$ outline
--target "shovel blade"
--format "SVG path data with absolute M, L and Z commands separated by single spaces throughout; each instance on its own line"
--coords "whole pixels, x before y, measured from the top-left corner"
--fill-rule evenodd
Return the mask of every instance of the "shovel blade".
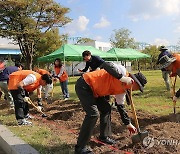
M 137 134 L 132 136 L 132 143 L 135 144 L 141 142 L 143 142 L 143 139 L 148 136 L 149 132 L 148 134 L 148 131 L 143 131 L 145 132 L 140 132 Z
M 48 116 L 46 114 L 42 114 L 43 119 L 44 118 Z

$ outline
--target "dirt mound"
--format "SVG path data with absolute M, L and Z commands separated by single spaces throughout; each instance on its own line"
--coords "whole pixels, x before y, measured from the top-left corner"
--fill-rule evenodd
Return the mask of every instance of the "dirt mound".
M 141 131 L 146 130 L 149 132 L 149 136 L 143 143 L 139 143 L 135 145 L 132 144 L 131 136 L 129 136 L 129 133 L 125 126 L 123 125 L 119 114 L 116 109 L 112 109 L 112 137 L 116 140 L 117 144 L 112 146 L 104 145 L 96 140 L 99 135 L 99 120 L 97 123 L 93 133 L 92 139 L 90 143 L 94 153 L 99 154 L 114 154 L 112 153 L 119 154 L 124 153 L 129 154 L 127 153 L 144 154 L 152 154 L 156 153 L 165 154 L 180 154 L 180 130 L 179 132 L 180 126 L 180 113 L 175 114 L 171 114 L 164 116 L 157 116 L 149 114 L 139 110 L 137 113 L 141 130 Z M 58 100 L 53 102 L 52 104 L 48 104 L 45 102 L 43 102 L 44 106 L 44 111 L 48 116 L 48 118 L 42 118 L 40 114 L 31 107 L 30 113 L 34 115 L 35 117 L 34 123 L 36 123 L 39 125 L 45 125 L 58 135 L 61 139 L 63 141 L 67 144 L 73 148 L 76 143 L 78 134 L 85 115 L 79 102 Z M 0 106 L 0 109 L 7 108 L 7 104 L 3 102 Z M 127 111 L 131 118 L 133 117 L 131 111 Z
M 176 114 L 177 115 L 172 114 L 165 116 L 157 116 L 145 113 L 141 111 L 137 111 L 140 126 L 142 131 L 146 129 L 149 133 L 149 138 L 144 139 L 144 143 L 140 143 L 133 146 L 129 133 L 126 128 L 122 123 L 119 115 L 116 109 L 113 109 L 112 114 L 112 132 L 113 132 L 112 136 L 117 142 L 114 149 L 106 145 L 99 144 L 94 140 L 90 141 L 90 146 L 92 147 L 94 152 L 98 154 L 101 153 L 123 153 L 127 152 L 144 154 L 142 153 L 163 153 L 170 154 L 174 153 L 176 154 L 180 153 L 180 130 L 179 132 L 180 127 L 179 123 L 180 119 L 180 113 Z M 75 144 L 76 142 L 77 135 L 80 129 L 83 120 L 85 115 L 83 111 L 79 102 L 67 101 L 57 101 L 53 103 L 45 105 L 45 111 L 48 116 L 48 121 L 53 121 L 58 125 L 54 127 L 63 126 L 60 128 L 65 128 L 66 131 L 62 131 L 61 134 L 62 138 L 66 138 L 65 140 L 67 144 Z M 99 134 L 99 120 L 94 130 L 92 138 L 96 138 Z M 129 110 L 128 112 L 131 118 L 132 114 Z

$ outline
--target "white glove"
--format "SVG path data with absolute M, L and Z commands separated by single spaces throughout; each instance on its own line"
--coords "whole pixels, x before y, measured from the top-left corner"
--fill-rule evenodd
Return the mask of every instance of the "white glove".
M 136 133 L 137 131 L 137 130 L 131 123 L 127 125 L 127 127 L 130 133 L 130 135 Z
M 42 108 L 42 106 L 39 106 L 37 107 L 39 111 L 42 111 L 43 106 Z
M 27 101 L 31 98 L 27 97 L 25 97 L 23 98 L 24 102 L 29 102 Z
M 128 85 L 133 83 L 135 81 L 130 77 L 123 77 L 119 80 L 122 82 L 126 83 Z
M 173 102 L 177 102 L 177 97 L 175 96 L 173 96 Z

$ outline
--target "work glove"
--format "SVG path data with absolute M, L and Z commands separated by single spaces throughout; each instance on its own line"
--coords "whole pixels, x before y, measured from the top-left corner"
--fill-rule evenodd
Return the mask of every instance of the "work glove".
M 41 111 L 42 111 L 43 107 L 41 106 L 36 107 Z
M 42 102 L 42 98 L 37 98 L 38 106 L 43 106 Z
M 120 81 L 126 83 L 128 85 L 133 83 L 135 81 L 130 77 L 124 77 L 120 78 Z
M 128 129 L 130 133 L 130 135 L 136 133 L 137 131 L 137 130 L 130 122 L 127 126 Z
M 177 97 L 175 96 L 173 96 L 173 102 L 177 102 Z
M 23 98 L 24 102 L 27 102 L 27 104 L 30 98 L 29 97 L 25 97 Z
M 54 77 L 53 80 L 55 82 L 57 82 L 59 79 L 60 78 Z

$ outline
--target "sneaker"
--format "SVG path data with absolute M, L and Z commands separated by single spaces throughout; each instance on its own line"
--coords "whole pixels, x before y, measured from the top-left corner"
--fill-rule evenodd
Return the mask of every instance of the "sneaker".
M 30 122 L 25 119 L 19 119 L 18 121 L 18 125 L 32 125 L 32 122 Z
M 116 141 L 108 137 L 99 137 L 99 140 L 104 143 L 112 145 L 112 144 L 116 144 Z
M 64 101 L 68 100 L 70 98 L 64 98 Z
M 75 154 L 93 154 L 92 149 L 88 147 L 80 148 L 76 146 L 75 147 Z
M 28 120 L 29 119 L 33 119 L 34 117 L 29 114 L 27 114 L 26 116 L 25 114 L 25 119 Z

